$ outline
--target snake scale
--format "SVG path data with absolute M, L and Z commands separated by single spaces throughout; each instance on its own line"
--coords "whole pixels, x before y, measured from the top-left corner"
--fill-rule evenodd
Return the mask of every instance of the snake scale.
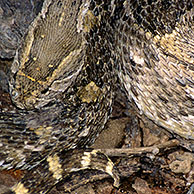
M 186 139 L 194 139 L 194 55 L 193 51 L 194 45 L 194 2 L 190 0 L 82 0 L 45 0 L 40 12 L 30 25 L 20 47 L 18 49 L 9 74 L 9 89 L 12 100 L 17 108 L 17 112 L 0 112 L 0 164 L 2 169 L 17 169 L 28 170 L 28 172 L 17 185 L 15 185 L 9 193 L 23 194 L 34 193 L 48 193 L 51 188 L 70 174 L 85 169 L 93 169 L 100 170 L 114 177 L 114 185 L 118 186 L 119 179 L 109 158 L 102 153 L 86 149 L 94 140 L 103 128 L 110 114 L 117 77 L 121 83 L 130 99 L 135 102 L 139 114 L 143 114 L 160 126 Z

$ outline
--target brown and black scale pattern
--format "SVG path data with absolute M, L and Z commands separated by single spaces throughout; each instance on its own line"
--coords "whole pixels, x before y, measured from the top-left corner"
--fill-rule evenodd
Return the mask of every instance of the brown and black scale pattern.
M 188 139 L 194 139 L 194 100 L 193 96 L 194 92 L 193 88 L 194 84 L 193 59 L 193 33 L 194 19 L 193 21 L 194 2 L 190 0 L 184 1 L 164 1 L 166 0 L 146 1 L 141 1 L 126 1 L 124 4 L 125 9 L 117 25 L 117 29 L 116 36 L 118 57 L 121 63 L 119 74 L 120 77 L 129 97 L 136 104 L 138 112 L 145 115 L 157 124 L 172 132 L 176 137 L 177 135 Z
M 106 25 L 106 21 L 110 19 L 110 15 L 111 7 L 110 2 L 105 2 L 98 6 L 96 10 L 97 2 L 90 3 L 88 11 L 92 18 L 92 22 L 97 20 L 100 14 L 101 20 L 96 22 L 87 28 L 87 22 L 90 22 L 90 18 L 85 22 L 86 30 L 80 33 L 82 37 L 79 41 L 85 41 L 83 53 L 75 68 L 81 67 L 79 74 L 74 76 L 73 82 L 64 92 L 54 93 L 48 103 L 39 108 L 29 109 L 25 106 L 22 110 L 18 108 L 16 113 L 8 113 L 1 112 L 0 131 L 1 147 L 0 151 L 1 163 L 1 169 L 22 169 L 30 171 L 17 186 L 13 188 L 13 192 L 18 193 L 32 193 L 47 192 L 58 182 L 76 168 L 76 171 L 87 168 L 101 170 L 106 172 L 106 168 L 107 164 L 111 169 L 112 164 L 107 157 L 100 153 L 93 155 L 94 161 L 96 157 L 96 162 L 92 163 L 92 157 L 82 167 L 81 158 L 86 150 L 81 150 L 74 154 L 70 150 L 71 157 L 66 156 L 66 151 L 75 148 L 83 148 L 93 142 L 95 138 L 102 129 L 111 111 L 111 107 L 113 96 L 113 89 L 115 81 L 114 64 L 114 57 L 111 51 L 113 48 L 113 44 L 110 44 L 108 40 L 113 38 L 113 30 L 109 29 L 112 27 Z M 48 157 L 53 158 L 56 153 L 55 165 L 61 164 L 64 172 L 57 172 L 64 175 L 58 178 L 53 178 L 53 173 L 49 168 L 49 164 Z M 69 10 L 76 10 L 78 16 L 82 2 L 80 1 L 68 1 Z M 77 18 L 73 21 L 65 21 L 70 23 L 77 22 Z M 110 168 L 107 172 L 114 176 Z M 57 2 L 62 4 L 66 1 L 56 1 Z M 27 69 L 24 72 L 30 75 Z M 53 7 L 54 2 L 49 6 Z M 73 76 L 73 69 L 70 69 Z M 64 159 L 68 157 L 68 162 Z M 64 26 L 64 34 L 65 32 L 65 24 Z M 99 162 L 99 165 L 94 166 Z M 73 163 L 72 159 L 76 162 Z
M 154 0 L 96 1 L 87 1 L 89 5 L 90 14 L 92 21 L 89 26 L 83 34 L 86 44 L 84 52 L 84 65 L 74 81 L 64 92 L 58 94 L 47 104 L 35 110 L 20 110 L 13 119 L 6 113 L 1 113 L 2 132 L 0 137 L 6 152 L 1 153 L 6 168 L 13 168 L 29 169 L 31 174 L 34 168 L 40 170 L 36 181 L 32 179 L 32 174 L 23 178 L 21 182 L 18 186 L 14 188 L 15 192 L 23 191 L 24 193 L 39 192 L 41 187 L 43 192 L 47 192 L 54 185 L 63 179 L 77 165 L 81 169 L 80 163 L 74 166 L 67 167 L 68 171 L 64 174 L 64 169 L 68 163 L 64 158 L 70 148 L 83 148 L 91 143 L 103 127 L 111 110 L 111 106 L 116 76 L 119 76 L 129 96 L 136 104 L 140 114 L 144 114 L 159 125 L 180 136 L 189 139 L 193 139 L 194 120 L 193 119 L 194 102 L 193 95 L 193 65 L 192 60 L 193 56 L 192 52 L 193 44 L 192 38 L 194 2 L 190 0 Z M 105 169 L 109 162 L 107 158 L 101 154 L 97 155 L 91 150 L 87 155 L 92 155 L 94 159 L 103 157 L 106 165 L 100 168 L 100 163 L 96 162 L 93 166 L 87 165 L 87 167 L 99 169 L 105 172 L 109 172 Z M 44 126 L 48 127 L 48 131 L 41 136 L 36 135 L 41 131 L 35 131 L 29 129 L 33 126 Z M 87 99 L 85 95 L 88 85 L 97 91 L 95 95 Z M 22 155 L 16 160 L 17 156 L 11 157 L 12 153 L 16 146 L 16 143 L 20 148 Z M 32 150 L 24 148 L 24 140 L 31 145 L 35 146 L 37 150 L 32 152 Z M 59 162 L 59 169 L 49 169 L 50 161 Z M 73 157 L 81 157 L 82 151 L 78 151 Z M 45 186 L 42 181 L 44 177 L 48 177 L 44 179 L 50 183 Z M 4 121 L 9 118 L 9 125 Z M 36 184 L 36 191 L 32 187 Z M 86 136 L 83 133 L 89 131 Z M 57 157 L 56 161 L 51 159 Z M 22 135 L 23 138 L 18 138 Z
M 82 68 L 81 72 L 77 77 L 75 83 L 64 92 L 59 94 L 47 104 L 39 109 L 27 111 L 17 109 L 18 113 L 13 114 L 11 113 L 1 113 L 1 133 L 2 143 L 9 141 L 16 144 L 19 146 L 25 141 L 29 142 L 29 145 L 36 143 L 39 138 L 37 134 L 32 130 L 27 128 L 41 126 L 45 125 L 45 127 L 52 127 L 51 131 L 52 131 L 51 139 L 46 141 L 45 145 L 52 147 L 54 147 L 56 143 L 59 149 L 66 148 L 68 149 L 77 145 L 84 145 L 91 141 L 89 137 L 96 136 L 97 130 L 90 130 L 88 137 L 82 137 L 79 139 L 70 137 L 80 133 L 85 130 L 85 126 L 91 126 L 85 123 L 92 123 L 100 125 L 104 125 L 106 118 L 110 114 L 111 100 L 113 95 L 111 91 L 112 85 L 115 82 L 112 82 L 114 73 L 111 58 L 110 45 L 105 42 L 96 42 L 95 39 L 105 36 L 106 27 L 104 24 L 104 27 L 94 26 L 88 34 L 84 35 L 88 44 L 85 53 L 84 67 Z M 100 90 L 104 89 L 106 91 L 100 93 L 100 95 L 90 102 L 83 102 L 81 98 L 82 90 L 93 81 Z M 94 128 L 99 128 L 99 126 L 94 126 Z M 63 148 L 59 148 L 60 143 Z M 6 154 L 5 149 L 2 154 Z M 98 111 L 105 109 L 107 111 Z M 108 36 L 112 36 L 110 32 Z M 9 158 L 7 154 L 5 158 Z M 104 103 L 99 103 L 100 101 Z

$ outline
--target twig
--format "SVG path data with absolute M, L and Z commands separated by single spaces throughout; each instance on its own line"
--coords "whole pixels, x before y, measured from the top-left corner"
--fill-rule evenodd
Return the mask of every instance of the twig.
M 177 140 L 172 140 L 165 142 L 166 143 L 156 145 L 149 147 L 130 148 L 126 148 L 124 149 L 120 148 L 106 149 L 96 149 L 99 151 L 104 153 L 109 156 L 125 156 L 136 155 L 140 155 L 146 153 L 151 153 L 155 155 L 156 155 L 163 149 L 165 149 L 175 147 L 180 145 L 180 142 Z

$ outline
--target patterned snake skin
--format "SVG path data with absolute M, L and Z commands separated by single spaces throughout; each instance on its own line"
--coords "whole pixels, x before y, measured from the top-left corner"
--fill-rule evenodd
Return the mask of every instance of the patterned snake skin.
M 193 52 L 194 2 L 186 0 L 119 0 L 104 1 L 96 0 L 75 1 L 71 0 L 45 0 L 41 11 L 31 24 L 16 54 L 10 73 L 9 88 L 13 102 L 17 108 L 16 113 L 0 112 L 0 165 L 2 169 L 19 169 L 28 170 L 27 174 L 22 178 L 21 182 L 14 186 L 9 193 L 23 194 L 32 193 L 48 193 L 51 188 L 71 173 L 84 169 L 93 169 L 100 170 L 114 177 L 114 185 L 118 187 L 118 178 L 112 163 L 107 156 L 94 150 L 78 150 L 74 148 L 83 148 L 92 143 L 103 128 L 111 111 L 111 108 L 117 76 L 119 77 L 130 99 L 134 101 L 140 114 L 143 114 L 160 126 L 186 139 L 194 139 L 194 56 Z

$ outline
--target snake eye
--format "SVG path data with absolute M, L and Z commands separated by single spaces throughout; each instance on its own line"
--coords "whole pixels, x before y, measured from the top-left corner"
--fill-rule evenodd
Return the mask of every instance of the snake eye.
M 13 92 L 11 94 L 13 98 L 16 98 L 17 97 L 19 93 L 15 91 L 11 91 Z

